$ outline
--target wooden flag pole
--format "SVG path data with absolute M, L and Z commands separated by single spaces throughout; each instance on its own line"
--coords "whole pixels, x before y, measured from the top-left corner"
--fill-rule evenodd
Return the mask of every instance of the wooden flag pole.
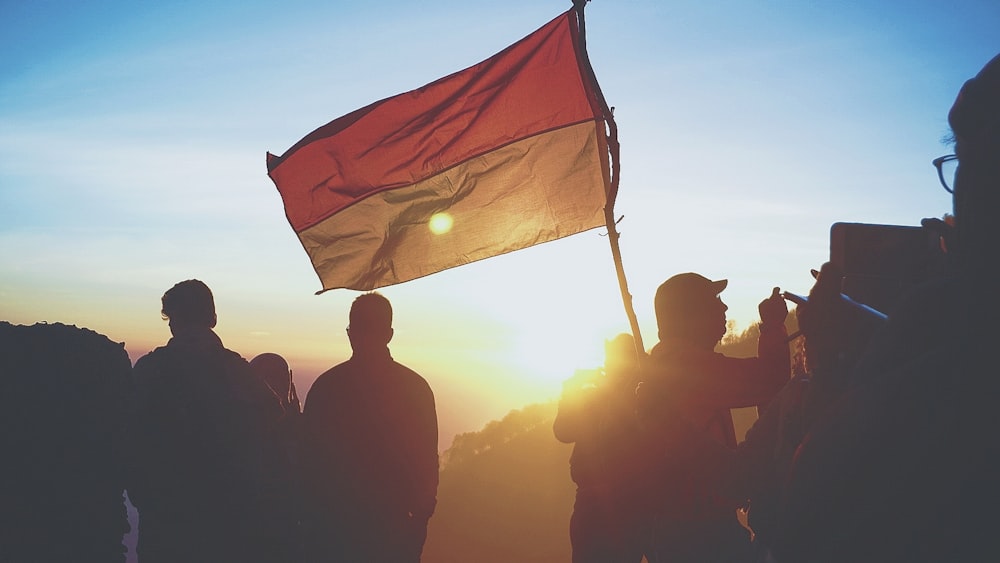
M 604 211 L 609 242 L 616 270 L 624 306 L 631 328 L 638 358 L 642 358 L 645 350 L 632 301 L 632 296 L 628 289 L 619 243 L 620 234 L 617 230 L 617 222 L 614 217 L 614 205 L 618 192 L 620 176 L 620 147 L 617 134 L 617 127 L 613 114 L 614 108 L 609 107 L 597 81 L 586 50 L 586 40 L 584 10 L 586 3 L 590 0 L 572 0 L 578 17 L 580 49 L 581 59 L 597 94 L 607 127 L 608 148 L 611 159 L 611 183 L 607 196 Z

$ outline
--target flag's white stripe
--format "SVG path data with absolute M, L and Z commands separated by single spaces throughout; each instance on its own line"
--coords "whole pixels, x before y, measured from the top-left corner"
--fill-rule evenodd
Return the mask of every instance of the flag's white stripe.
M 376 194 L 299 233 L 300 239 L 326 289 L 343 288 L 366 290 L 407 281 L 449 268 L 556 239 L 603 225 L 606 188 L 608 184 L 607 148 L 595 122 L 589 122 L 536 136 L 498 149 L 414 185 Z M 450 232 L 436 235 L 428 227 L 429 218 L 438 212 L 448 212 L 454 223 Z

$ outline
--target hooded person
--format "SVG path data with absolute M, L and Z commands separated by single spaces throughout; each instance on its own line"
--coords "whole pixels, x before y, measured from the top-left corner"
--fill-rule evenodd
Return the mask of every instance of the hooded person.
M 268 471 L 267 488 L 269 514 L 264 515 L 266 524 L 261 533 L 263 540 L 262 550 L 267 550 L 274 561 L 300 560 L 302 556 L 302 536 L 301 523 L 302 489 L 300 481 L 301 410 L 289 363 L 281 355 L 267 352 L 255 356 L 249 363 L 251 370 L 269 387 L 282 411 L 280 418 L 266 428 L 266 443 L 271 447 L 264 467 Z

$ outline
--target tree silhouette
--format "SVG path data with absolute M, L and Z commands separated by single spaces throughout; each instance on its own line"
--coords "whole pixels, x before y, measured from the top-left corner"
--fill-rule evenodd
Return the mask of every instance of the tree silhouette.
M 569 458 L 571 446 L 557 442 L 551 432 L 557 404 L 553 401 L 512 411 L 501 420 L 490 422 L 481 431 L 466 433 L 456 437 L 451 448 L 444 454 L 437 510 L 431 521 L 422 560 L 426 563 L 495 562 L 546 563 L 569 560 L 568 524 L 575 488 L 569 477 Z

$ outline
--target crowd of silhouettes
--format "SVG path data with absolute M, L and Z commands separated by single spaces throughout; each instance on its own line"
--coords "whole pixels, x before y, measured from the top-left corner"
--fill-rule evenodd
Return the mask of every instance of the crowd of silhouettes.
M 641 366 L 631 407 L 622 407 L 620 395 L 583 388 L 575 378 L 566 382 L 553 429 L 558 440 L 574 443 L 570 473 L 579 488 L 570 527 L 573 562 L 729 562 L 778 563 L 801 562 L 992 561 L 997 557 L 990 533 L 1000 497 L 997 399 L 1000 382 L 990 371 L 1000 311 L 993 271 L 1000 233 L 1000 55 L 963 86 L 949 114 L 956 152 L 934 160 L 942 186 L 954 196 L 954 220 L 923 219 L 923 227 L 934 232 L 947 252 L 946 266 L 904 291 L 885 317 L 857 304 L 843 294 L 846 277 L 835 262 L 824 263 L 807 298 L 780 293 L 778 288 L 759 305 L 761 319 L 757 358 L 728 358 L 714 351 L 726 331 L 725 305 L 718 297 L 727 284 L 692 273 L 674 275 L 659 287 L 653 302 L 660 338 L 648 355 L 637 349 L 631 357 Z M 783 297 L 796 303 L 804 361 L 791 370 Z M 760 416 L 738 445 L 730 408 L 756 406 Z M 634 474 L 646 493 L 638 498 L 615 480 L 622 473 Z M 957 172 L 950 178 L 941 164 L 958 160 Z M 617 506 L 628 506 L 626 516 L 614 511 Z
M 392 334 L 390 301 L 376 292 L 360 295 L 352 305 L 349 334 L 354 353 L 350 360 L 329 370 L 310 391 L 303 414 L 288 362 L 278 354 L 263 353 L 249 361 L 225 347 L 214 330 L 217 320 L 213 294 L 205 283 L 194 279 L 179 282 L 163 294 L 161 314 L 172 332 L 169 341 L 131 364 L 123 345 L 89 330 L 59 324 L 15 325 L 0 323 L 0 370 L 5 396 L 19 398 L 0 411 L 0 447 L 5 453 L 0 491 L 0 562 L 125 562 L 124 537 L 129 531 L 125 493 L 138 512 L 136 557 L 142 562 L 219 562 L 284 563 L 298 561 L 418 561 L 436 501 L 438 477 L 437 424 L 433 393 L 423 377 L 392 360 L 387 346 Z
M 956 153 L 935 160 L 941 184 L 953 194 L 954 221 L 925 220 L 948 247 L 948 270 L 907 291 L 884 319 L 862 313 L 842 296 L 843 273 L 833 262 L 822 265 L 807 299 L 794 296 L 806 362 L 792 373 L 785 299 L 777 287 L 760 305 L 758 354 L 749 358 L 726 357 L 715 350 L 728 328 L 721 293 L 728 283 L 689 272 L 669 277 L 657 290 L 653 305 L 660 341 L 646 354 L 627 333 L 606 342 L 604 367 L 579 373 L 565 382 L 552 429 L 558 441 L 573 444 L 569 475 L 578 487 L 568 532 L 574 563 L 977 561 L 996 559 L 991 533 L 1000 496 L 997 398 L 1000 381 L 991 371 L 1000 307 L 993 271 L 1000 235 L 1000 55 L 963 86 L 949 114 Z M 347 333 L 354 354 L 316 379 L 302 408 L 285 358 L 269 352 L 248 360 L 226 348 L 216 333 L 215 299 L 206 284 L 192 278 L 165 291 L 160 315 L 169 323 L 172 338 L 131 365 L 123 346 L 91 331 L 61 324 L 18 326 L 0 321 L 0 370 L 6 403 L 0 414 L 0 449 L 5 453 L 0 481 L 0 561 L 125 561 L 126 494 L 139 512 L 138 555 L 141 562 L 419 561 L 436 501 L 438 482 L 437 417 L 433 391 L 422 376 L 391 358 L 392 306 L 382 294 L 365 292 L 353 301 Z M 741 443 L 736 435 L 731 408 L 756 407 L 761 415 Z M 950 159 L 960 164 L 951 178 L 940 167 Z

